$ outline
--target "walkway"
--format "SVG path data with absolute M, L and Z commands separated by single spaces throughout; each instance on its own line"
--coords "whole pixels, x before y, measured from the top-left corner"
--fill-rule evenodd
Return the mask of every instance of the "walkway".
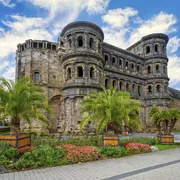
M 0 180 L 96 180 L 101 179 L 116 180 L 120 179 L 127 180 L 159 180 L 163 179 L 164 180 L 180 180 L 180 149 L 175 149 L 169 150 L 159 152 L 130 156 L 124 158 L 104 160 L 86 163 L 63 166 L 59 167 L 45 168 L 42 169 L 25 171 L 9 173 L 4 174 L 0 174 Z

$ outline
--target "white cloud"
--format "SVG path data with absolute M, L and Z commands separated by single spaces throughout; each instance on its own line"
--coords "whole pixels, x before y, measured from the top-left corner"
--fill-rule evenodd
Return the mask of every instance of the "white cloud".
M 179 79 L 180 75 L 179 77 L 180 73 L 180 57 L 175 54 L 171 56 L 169 56 L 168 71 L 168 75 L 170 78 L 170 86 L 177 86 L 179 83 L 179 88 L 180 86 L 180 77 Z
M 2 77 L 6 77 L 4 78 L 9 79 L 15 80 L 15 67 L 13 66 L 8 66 L 10 67 L 6 67 L 5 70 L 5 71 L 2 75 Z
M 85 10 L 90 14 L 103 13 L 108 5 L 109 1 L 110 0 L 65 0 L 18 0 L 21 1 L 27 1 L 32 4 L 39 7 L 47 10 L 47 13 L 45 17 L 29 17 L 23 16 L 16 14 L 8 16 L 7 15 L 8 21 L 1 21 L 9 29 L 7 30 L 0 27 L 0 47 L 1 51 L 0 56 L 1 69 L 7 70 L 4 72 L 0 71 L 0 75 L 4 76 L 11 79 L 14 75 L 15 71 L 14 64 L 16 58 L 11 56 L 14 55 L 16 50 L 17 44 L 22 43 L 27 39 L 34 39 L 43 40 L 43 39 L 51 41 L 56 40 L 57 36 L 63 27 L 68 23 L 76 20 L 81 12 Z M 10 7 L 14 5 L 8 0 L 0 0 L 3 5 Z
M 132 8 L 128 8 L 122 9 L 121 8 L 117 9 L 109 10 L 106 14 L 102 16 L 102 20 L 107 24 L 103 28 L 103 30 L 105 34 L 105 41 L 109 43 L 117 46 L 122 48 L 126 48 L 140 40 L 143 36 L 154 33 L 164 33 L 169 34 L 173 33 L 177 31 L 176 25 L 177 21 L 176 17 L 172 14 L 164 13 L 166 12 L 161 12 L 157 14 L 146 20 L 142 19 L 138 15 L 138 11 Z M 170 86 L 172 86 L 177 87 L 180 82 L 179 76 L 180 72 L 180 58 L 179 56 L 175 54 L 180 46 L 180 38 L 176 36 L 170 38 L 168 45 L 168 53 L 170 54 L 169 59 L 168 74 L 170 78 Z
M 170 37 L 169 42 L 167 48 L 168 49 L 168 53 L 173 53 L 177 52 L 177 51 L 180 46 L 180 38 L 179 38 L 176 36 L 171 38 Z
M 110 10 L 104 15 L 102 17 L 103 22 L 107 23 L 111 28 L 121 29 L 128 25 L 129 23 L 130 17 L 136 16 L 138 13 L 138 11 L 132 8 L 128 7 L 124 9 L 119 8 L 117 9 Z
M 177 22 L 177 21 L 176 17 L 172 14 L 168 14 L 163 12 L 158 13 L 160 14 L 155 15 L 151 18 L 145 21 L 141 24 L 139 28 L 135 29 L 131 32 L 130 39 L 130 44 L 135 42 L 141 39 L 143 36 L 154 33 L 166 33 L 168 34 L 176 31 L 177 30 L 175 26 L 174 26 Z
M 29 29 L 23 32 L 11 31 L 10 31 L 4 34 L 4 36 L 0 37 L 0 50 L 1 48 L 0 58 L 3 58 L 13 53 L 15 53 L 17 45 L 17 44 L 25 42 L 26 39 L 37 39 L 41 40 L 45 39 L 49 40 L 53 40 L 53 38 L 51 34 L 47 31 L 43 29 Z
M 85 10 L 90 14 L 98 13 L 103 13 L 107 6 L 109 2 L 109 0 L 26 0 L 34 5 L 47 10 L 49 11 L 49 16 L 51 19 L 55 17 L 58 14 L 66 14 L 70 15 L 72 13 L 75 18 L 77 18 L 80 12 L 84 10 Z
M 119 8 L 117 9 L 110 10 L 104 15 L 102 17 L 103 23 L 104 21 L 107 25 L 102 28 L 105 34 L 105 41 L 109 43 L 117 46 L 123 48 L 127 47 L 129 44 L 129 42 L 127 40 L 127 35 L 130 31 L 131 27 L 129 22 L 140 23 L 142 18 L 138 17 L 138 11 L 132 8 L 128 7 L 124 9 Z
M 2 21 L 3 24 L 10 28 L 14 31 L 21 32 L 23 32 L 29 29 L 41 27 L 46 24 L 46 20 L 45 22 L 44 19 L 40 18 L 30 18 L 23 16 L 16 15 L 12 15 L 10 16 L 11 20 L 12 21 Z
M 12 0 L 0 0 L 0 3 L 4 4 L 3 5 L 11 8 L 15 6 L 15 4 L 9 2 Z

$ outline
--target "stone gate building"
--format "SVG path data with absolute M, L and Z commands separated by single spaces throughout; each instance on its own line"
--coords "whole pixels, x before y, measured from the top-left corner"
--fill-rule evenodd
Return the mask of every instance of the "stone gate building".
M 141 123 L 148 126 L 152 123 L 148 116 L 148 112 L 152 105 L 156 105 L 160 107 L 167 107 L 174 98 L 178 99 L 179 92 L 167 87 L 169 80 L 167 73 L 168 58 L 166 52 L 166 48 L 168 41 L 168 36 L 164 34 L 159 33 L 146 36 L 125 50 L 107 43 L 103 42 L 104 38 L 104 34 L 101 28 L 94 24 L 89 22 L 73 22 L 64 27 L 57 42 L 53 42 L 37 40 L 26 40 L 26 42 L 17 46 L 16 59 L 16 79 L 23 76 L 28 76 L 32 78 L 33 82 L 45 88 L 49 102 L 54 111 L 55 116 L 51 121 L 53 130 L 61 132 L 63 131 L 74 132 L 78 131 L 78 125 L 81 120 L 79 113 L 79 106 L 82 99 L 92 90 L 100 90 L 101 84 L 108 88 L 111 85 L 116 86 L 118 90 L 130 92 L 132 98 L 141 99 L 142 105 L 140 115 Z

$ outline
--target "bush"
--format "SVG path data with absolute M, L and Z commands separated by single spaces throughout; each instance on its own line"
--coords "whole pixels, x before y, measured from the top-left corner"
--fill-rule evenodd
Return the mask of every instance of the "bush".
M 98 151 L 94 148 L 89 147 L 91 146 L 76 146 L 72 144 L 68 144 L 66 145 L 62 145 L 62 147 L 65 153 L 66 153 L 66 157 L 69 162 L 72 163 L 84 162 L 97 160 L 99 158 L 98 153 Z
M 127 155 L 126 149 L 123 147 L 115 147 L 106 146 L 102 147 L 99 151 L 100 155 L 101 155 L 105 157 L 114 157 L 114 158 L 118 157 L 122 157 Z
M 14 148 L 8 144 L 4 142 L 0 142 L 0 165 L 7 165 L 11 162 L 9 161 L 14 161 L 18 156 L 17 150 L 18 149 Z
M 102 137 L 100 136 L 93 136 L 85 137 L 75 138 L 71 138 L 60 140 L 55 139 L 51 138 L 50 139 L 47 135 L 47 137 L 38 137 L 32 141 L 32 145 L 34 146 L 43 145 L 48 145 L 54 147 L 59 146 L 57 145 L 69 144 L 73 144 L 77 146 L 101 146 L 102 142 Z
M 128 154 L 130 155 L 134 154 L 143 153 L 151 152 L 152 151 L 151 147 L 147 144 L 144 144 L 132 142 L 127 142 L 129 143 L 124 143 L 124 147 L 126 148 Z
M 120 139 L 120 144 L 123 145 L 125 143 L 130 142 L 134 142 L 143 144 L 154 145 L 156 144 L 156 138 L 143 137 L 139 137 L 137 138 L 124 138 Z
M 24 153 L 19 160 L 15 163 L 11 165 L 10 164 L 10 168 L 22 169 L 31 168 L 43 167 L 50 166 L 61 165 L 62 163 L 63 161 L 64 165 L 66 163 L 64 159 L 64 153 L 62 149 L 60 148 L 53 148 L 50 146 L 45 145 L 45 146 L 40 145 L 40 146 L 33 148 L 29 151 L 25 151 Z M 62 159 L 62 162 L 61 161 Z

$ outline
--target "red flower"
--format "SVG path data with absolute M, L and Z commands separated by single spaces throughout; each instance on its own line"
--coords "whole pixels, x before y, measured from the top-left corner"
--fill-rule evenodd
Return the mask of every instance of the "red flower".
M 31 147 L 32 146 L 27 146 L 23 148 L 18 148 L 17 152 L 21 154 L 22 154 L 26 151 L 30 151 Z
M 135 154 L 140 153 L 151 152 L 152 151 L 150 146 L 148 144 L 144 144 L 132 142 L 127 142 L 129 143 L 125 143 L 123 144 L 129 154 Z
M 72 144 L 68 144 L 66 145 L 62 145 L 62 147 L 66 155 L 66 157 L 70 162 L 75 163 L 80 162 L 84 162 L 96 160 L 98 159 L 98 151 L 96 149 L 92 148 L 89 146 L 76 146 Z

